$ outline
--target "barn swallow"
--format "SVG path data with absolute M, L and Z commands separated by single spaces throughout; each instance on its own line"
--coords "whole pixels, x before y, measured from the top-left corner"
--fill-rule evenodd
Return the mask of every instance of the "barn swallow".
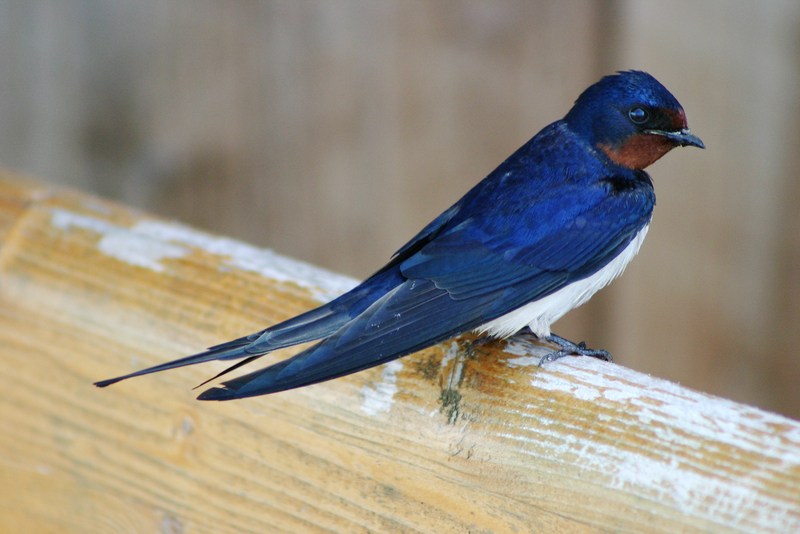
M 275 350 L 311 341 L 322 340 L 291 358 L 223 383 L 200 394 L 199 400 L 228 400 L 278 392 L 330 380 L 394 360 L 471 330 L 501 339 L 527 328 L 539 338 L 561 347 L 541 360 L 550 361 L 572 354 L 611 359 L 607 352 L 588 349 L 551 333 L 550 325 L 617 277 L 638 252 L 648 229 L 655 203 L 654 187 L 644 169 L 677 146 L 705 147 L 701 140 L 689 131 L 684 110 L 672 94 L 649 74 L 638 71 L 627 71 L 605 77 L 584 91 L 564 118 L 545 127 L 453 205 L 404 245 L 382 268 L 352 290 L 322 306 L 254 334 L 215 346 L 204 352 L 95 384 L 101 388 L 127 378 L 212 360 L 241 360 L 211 380 Z

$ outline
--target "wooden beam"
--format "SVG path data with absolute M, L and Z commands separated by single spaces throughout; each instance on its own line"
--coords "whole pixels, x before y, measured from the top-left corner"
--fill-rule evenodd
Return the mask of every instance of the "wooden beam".
M 299 390 L 227 403 L 200 403 L 191 388 L 224 367 L 218 362 L 137 378 L 100 391 L 91 382 L 185 355 L 297 314 L 346 289 L 355 281 L 225 238 L 209 235 L 83 194 L 21 183 L 15 176 L 0 175 L 0 347 L 4 371 L 0 377 L 0 520 L 4 531 L 69 532 L 147 531 L 170 532 L 370 532 L 463 533 L 726 532 L 780 533 L 800 531 L 800 423 L 589 358 L 567 358 L 541 369 L 535 365 L 544 349 L 523 338 L 483 345 L 469 352 L 470 335 L 365 372 Z M 264 364 L 280 360 L 293 350 L 264 357 Z M 656 347 L 658 357 L 669 358 L 669 347 Z

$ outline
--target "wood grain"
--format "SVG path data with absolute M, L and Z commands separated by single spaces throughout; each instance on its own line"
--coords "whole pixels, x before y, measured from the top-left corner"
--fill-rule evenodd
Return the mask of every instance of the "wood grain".
M 0 351 L 5 371 L 0 378 L 0 530 L 26 532 L 416 532 L 420 533 L 605 532 L 800 532 L 800 422 L 700 393 L 614 365 L 585 358 L 568 358 L 541 369 L 535 366 L 544 349 L 523 338 L 471 347 L 469 335 L 369 371 L 295 391 L 228 403 L 199 403 L 190 389 L 223 367 L 219 362 L 139 378 L 99 391 L 91 382 L 181 356 L 289 317 L 348 287 L 353 281 L 228 239 L 208 235 L 82 194 L 21 184 L 16 176 L 0 176 Z M 287 357 L 289 350 L 263 358 L 265 364 Z

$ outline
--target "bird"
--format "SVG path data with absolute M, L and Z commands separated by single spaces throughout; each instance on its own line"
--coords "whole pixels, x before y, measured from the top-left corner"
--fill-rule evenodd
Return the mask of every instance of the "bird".
M 706 147 L 688 128 L 685 112 L 674 96 L 649 73 L 630 69 L 606 76 L 582 92 L 564 118 L 546 126 L 397 251 L 384 266 L 354 288 L 326 304 L 251 335 L 217 345 L 199 353 L 94 384 L 103 388 L 124 379 L 213 360 L 240 360 L 204 384 L 276 350 L 311 341 L 318 342 L 288 359 L 224 382 L 199 394 L 198 400 L 230 400 L 275 393 L 334 379 L 400 358 L 472 330 L 489 338 L 504 338 L 523 331 L 560 348 L 544 356 L 539 365 L 570 355 L 584 355 L 611 361 L 610 353 L 573 343 L 552 333 L 549 326 L 619 276 L 638 252 L 648 230 L 656 201 L 653 182 L 644 169 L 676 147 Z

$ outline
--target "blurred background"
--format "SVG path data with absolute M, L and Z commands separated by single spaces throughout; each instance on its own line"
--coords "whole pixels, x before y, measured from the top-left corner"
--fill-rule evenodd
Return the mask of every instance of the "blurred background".
M 677 149 L 650 168 L 659 200 L 647 241 L 623 277 L 555 325 L 555 333 L 612 352 L 618 363 L 698 389 L 800 418 L 800 190 L 797 168 L 800 163 L 800 3 L 795 0 L 716 2 L 483 0 L 426 2 L 410 0 L 207 1 L 187 0 L 72 1 L 0 0 L 0 165 L 52 183 L 81 189 L 360 278 L 380 267 L 401 245 L 545 125 L 562 117 L 583 88 L 618 69 L 645 69 L 662 82 L 684 106 L 693 132 L 705 140 L 708 150 Z

